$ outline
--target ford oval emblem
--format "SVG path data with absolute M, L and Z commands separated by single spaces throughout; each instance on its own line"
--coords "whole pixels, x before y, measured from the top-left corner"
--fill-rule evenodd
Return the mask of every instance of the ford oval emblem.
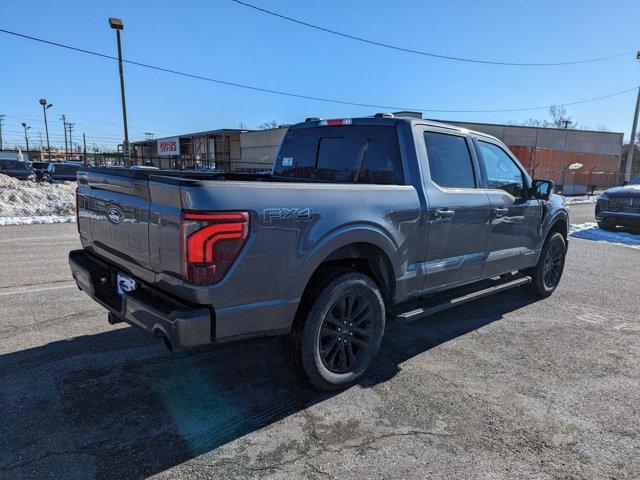
M 124 213 L 121 208 L 120 208 L 116 206 L 110 206 L 107 211 L 107 217 L 110 222 L 114 224 L 118 224 L 122 222 L 124 218 Z

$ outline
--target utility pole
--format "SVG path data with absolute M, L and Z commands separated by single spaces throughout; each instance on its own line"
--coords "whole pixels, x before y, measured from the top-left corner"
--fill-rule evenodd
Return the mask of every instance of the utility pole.
M 130 167 L 128 131 L 126 110 L 125 91 L 122 60 L 121 37 L 121 30 L 123 30 L 123 23 L 121 19 L 115 18 L 109 18 L 109 24 L 111 28 L 116 30 L 118 55 L 119 73 L 121 92 L 122 107 L 123 115 L 124 135 L 123 150 L 125 167 Z
M 84 153 L 84 160 L 83 162 L 84 166 L 88 166 L 87 150 L 85 133 L 83 131 L 82 135 L 83 139 Z
M 26 149 L 28 156 L 30 151 L 29 146 L 29 142 L 28 137 L 27 130 L 31 128 L 30 126 L 26 126 L 28 125 L 24 122 L 22 122 L 21 125 L 23 126 L 24 130 L 25 139 L 26 145 Z
M 69 133 L 69 146 L 71 150 L 71 154 L 73 155 L 73 150 L 72 135 L 72 131 L 73 127 L 75 124 L 69 122 L 68 121 L 67 126 Z
M 625 174 L 625 181 L 630 181 L 633 159 L 637 130 L 638 123 L 638 119 L 640 112 L 640 87 L 638 88 L 638 94 L 632 127 L 628 153 L 627 154 L 627 158 Z M 640 50 L 637 54 L 637 59 L 640 60 Z
M 64 132 L 65 150 L 65 161 L 67 158 L 68 153 L 67 133 L 67 126 L 66 117 L 64 114 L 60 117 L 63 123 Z
M 3 148 L 2 142 L 3 144 L 2 137 L 2 127 L 5 116 L 5 115 L 0 114 L 0 152 Z

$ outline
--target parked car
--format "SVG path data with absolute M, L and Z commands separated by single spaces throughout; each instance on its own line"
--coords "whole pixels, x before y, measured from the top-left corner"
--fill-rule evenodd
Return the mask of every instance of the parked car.
M 34 173 L 37 181 L 43 181 L 49 164 L 49 162 L 43 161 L 30 161 L 30 166 Z
M 74 162 L 53 162 L 49 164 L 45 174 L 44 175 L 44 180 L 51 183 L 65 181 L 76 181 L 78 169 L 82 168 L 82 164 Z
M 640 175 L 637 175 L 624 185 L 606 190 L 597 199 L 595 215 L 599 228 L 606 230 L 613 230 L 618 226 L 622 226 L 636 228 L 640 228 Z
M 351 385 L 363 375 L 377 354 L 387 319 L 413 320 L 482 296 L 523 285 L 538 296 L 548 296 L 556 289 L 562 275 L 567 248 L 569 217 L 563 198 L 552 193 L 553 182 L 531 179 L 514 155 L 497 138 L 445 124 L 378 113 L 375 118 L 312 120 L 292 126 L 283 138 L 271 175 L 158 171 L 152 172 L 96 168 L 78 173 L 79 232 L 83 248 L 69 254 L 71 272 L 79 287 L 108 310 L 110 323 L 126 322 L 163 338 L 169 348 L 192 346 L 263 335 L 282 335 L 287 361 L 314 387 L 330 390 Z
M 15 160 L 0 160 L 0 173 L 8 176 L 23 180 L 35 181 L 36 177 L 28 162 L 21 161 Z
M 133 170 L 159 170 L 159 168 L 155 166 L 145 165 L 136 165 L 129 167 Z

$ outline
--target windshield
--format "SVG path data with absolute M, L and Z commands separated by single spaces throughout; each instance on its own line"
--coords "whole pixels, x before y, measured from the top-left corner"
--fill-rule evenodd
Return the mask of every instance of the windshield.
M 0 170 L 28 170 L 28 166 L 25 162 L 15 161 L 1 161 L 0 164 Z
M 54 166 L 50 166 L 49 170 L 54 173 L 58 174 L 67 175 L 71 175 L 75 174 L 80 167 L 81 166 L 73 165 L 56 165 Z
M 630 184 L 636 185 L 640 185 L 640 174 L 630 180 L 629 183 Z

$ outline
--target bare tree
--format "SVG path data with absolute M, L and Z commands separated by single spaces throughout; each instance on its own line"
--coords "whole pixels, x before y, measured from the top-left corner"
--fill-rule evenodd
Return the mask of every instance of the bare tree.
M 573 120 L 571 116 L 567 115 L 566 107 L 560 106 L 554 106 L 549 107 L 548 111 L 551 118 L 551 120 L 543 120 L 531 117 L 519 123 L 520 125 L 530 127 L 557 128 L 574 129 L 578 128 L 578 123 Z
M 278 122 L 275 120 L 270 120 L 259 125 L 258 128 L 260 130 L 265 130 L 275 128 L 279 127 L 278 126 Z
M 575 129 L 578 125 L 573 121 L 572 117 L 567 115 L 566 107 L 562 106 L 557 106 L 553 105 L 549 107 L 549 114 L 551 117 L 551 126 L 558 128 Z
M 532 118 L 528 118 L 521 122 L 522 127 L 523 126 L 534 127 L 541 127 L 545 126 L 545 122 L 539 119 Z
M 241 121 L 241 122 L 238 123 L 238 129 L 241 130 L 247 130 L 247 127 L 245 123 Z

